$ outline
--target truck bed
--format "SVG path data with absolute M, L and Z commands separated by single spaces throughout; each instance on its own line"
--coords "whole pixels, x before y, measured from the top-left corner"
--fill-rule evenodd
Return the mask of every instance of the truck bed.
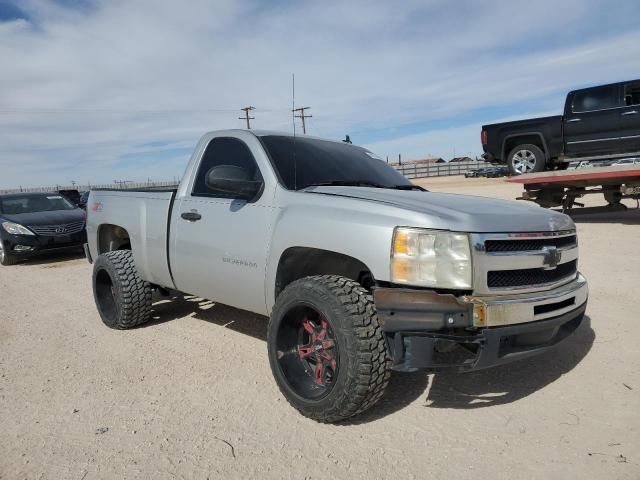
M 177 192 L 178 185 L 174 187 L 156 187 L 132 188 L 97 188 L 92 189 L 92 191 L 103 191 L 126 192 Z
M 89 219 L 87 231 L 92 252 L 99 251 L 100 232 L 96 231 L 98 225 L 118 225 L 128 232 L 131 242 L 131 248 L 135 255 L 136 266 L 142 278 L 151 283 L 166 286 L 174 286 L 169 263 L 169 231 L 170 219 L 177 190 L 173 189 L 151 187 L 143 189 L 93 189 L 88 200 Z

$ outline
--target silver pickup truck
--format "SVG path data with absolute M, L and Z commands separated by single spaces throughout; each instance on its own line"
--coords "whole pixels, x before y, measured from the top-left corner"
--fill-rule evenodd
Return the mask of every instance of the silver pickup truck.
M 134 327 L 151 319 L 153 292 L 179 291 L 268 316 L 268 355 L 274 377 L 285 398 L 303 414 L 318 421 L 333 422 L 352 417 L 373 405 L 382 395 L 392 371 L 453 368 L 465 372 L 539 355 L 561 342 L 581 325 L 587 302 L 587 282 L 578 271 L 578 243 L 574 224 L 568 216 L 532 206 L 486 198 L 429 192 L 415 186 L 368 150 L 344 143 L 274 132 L 231 130 L 208 133 L 199 141 L 177 190 L 95 190 L 89 196 L 86 256 L 94 264 L 93 289 L 98 311 L 106 326 L 119 329 Z

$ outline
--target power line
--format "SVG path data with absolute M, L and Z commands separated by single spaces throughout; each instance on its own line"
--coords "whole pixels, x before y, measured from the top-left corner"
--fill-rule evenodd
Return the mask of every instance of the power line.
M 245 116 L 243 117 L 238 117 L 240 120 L 245 119 L 246 121 L 246 128 L 251 130 L 250 121 L 251 120 L 255 119 L 255 117 L 251 117 L 249 114 L 250 111 L 255 110 L 255 107 L 251 106 L 250 106 L 240 109 L 245 112 Z
M 305 115 L 305 110 L 310 109 L 310 107 L 298 107 L 300 108 L 295 108 L 291 111 L 294 112 L 300 112 L 299 116 L 294 114 L 295 118 L 299 118 L 303 121 L 302 122 L 303 133 L 306 134 L 306 128 L 305 119 L 310 117 L 311 119 L 312 115 Z
M 0 114 L 67 114 L 162 114 L 189 113 L 232 113 L 238 111 L 235 109 L 137 109 L 116 109 L 94 108 L 61 109 L 37 108 L 22 108 L 4 107 L 0 106 Z M 289 109 L 283 108 L 273 108 L 271 109 L 261 109 L 261 112 L 280 112 L 289 111 Z

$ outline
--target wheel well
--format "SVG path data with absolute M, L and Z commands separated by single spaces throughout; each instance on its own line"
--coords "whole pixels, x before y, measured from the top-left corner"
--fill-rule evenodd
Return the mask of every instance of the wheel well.
M 503 158 L 508 161 L 508 156 L 511 150 L 516 146 L 526 144 L 530 144 L 534 145 L 538 147 L 542 150 L 546 157 L 549 157 L 542 139 L 539 135 L 533 134 L 525 135 L 507 138 L 505 141 L 503 151 Z
M 363 287 L 370 289 L 374 284 L 374 279 L 372 273 L 364 263 L 350 256 L 331 251 L 304 247 L 291 247 L 282 254 L 278 266 L 275 285 L 275 294 L 276 298 L 288 284 L 301 278 L 314 275 L 340 275 L 359 282 Z
M 116 225 L 108 224 L 102 224 L 98 230 L 98 254 L 102 254 L 106 252 L 118 250 L 131 250 L 131 243 L 129 234 L 126 229 Z

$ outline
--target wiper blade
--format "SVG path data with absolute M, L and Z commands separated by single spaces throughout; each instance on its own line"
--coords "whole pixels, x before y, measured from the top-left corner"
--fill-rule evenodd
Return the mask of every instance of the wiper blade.
M 309 184 L 302 188 L 304 188 L 319 186 L 354 186 L 365 187 L 384 188 L 388 188 L 383 185 L 374 182 L 364 181 L 332 181 L 328 182 L 322 182 Z
M 425 189 L 417 185 L 393 185 L 395 186 L 388 187 L 386 188 L 391 188 L 399 190 L 409 190 L 424 191 L 428 191 Z
M 411 185 L 385 185 L 369 181 L 359 180 L 352 181 L 344 180 L 337 180 L 335 181 L 313 183 L 305 186 L 304 188 L 320 186 L 345 186 L 368 187 L 386 189 L 407 190 L 428 191 L 417 185 L 409 184 Z

